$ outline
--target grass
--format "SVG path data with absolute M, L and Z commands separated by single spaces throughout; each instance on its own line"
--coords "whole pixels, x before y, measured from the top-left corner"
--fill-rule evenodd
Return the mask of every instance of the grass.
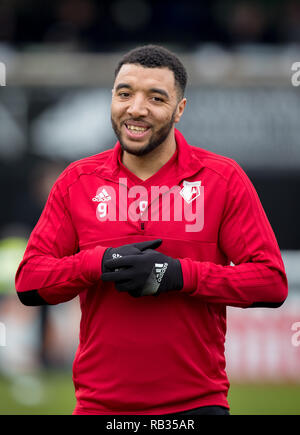
M 300 384 L 283 384 L 279 383 L 277 384 L 232 384 L 228 397 L 231 408 L 231 415 L 237 415 L 300 415 Z
M 45 373 L 34 377 L 16 378 L 10 378 L 0 377 L 0 415 L 71 415 L 74 408 L 75 403 L 71 372 L 65 373 Z M 300 385 L 290 384 L 232 384 L 229 395 L 229 399 L 232 415 L 300 415 Z
M 0 415 L 68 415 L 72 414 L 75 404 L 74 390 L 71 373 L 47 373 L 34 377 L 16 378 L 0 378 Z

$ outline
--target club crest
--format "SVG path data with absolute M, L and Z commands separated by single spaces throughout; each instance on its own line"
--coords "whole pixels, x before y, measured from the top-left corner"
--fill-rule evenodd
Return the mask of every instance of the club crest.
M 200 196 L 200 191 L 201 181 L 197 181 L 193 182 L 183 181 L 183 187 L 180 191 L 180 194 L 187 203 L 189 204 L 199 196 Z

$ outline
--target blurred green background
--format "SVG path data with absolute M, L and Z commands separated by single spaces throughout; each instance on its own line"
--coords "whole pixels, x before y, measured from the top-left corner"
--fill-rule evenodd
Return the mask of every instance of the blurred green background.
M 0 394 L 1 400 L 0 415 L 71 415 L 75 405 L 74 390 L 71 372 L 63 372 L 46 372 L 35 377 L 27 377 L 11 379 L 4 377 L 0 377 Z M 300 415 L 300 387 L 294 384 L 257 384 L 253 383 L 249 384 L 239 384 L 235 383 L 230 386 L 229 401 L 231 408 L 231 415 Z

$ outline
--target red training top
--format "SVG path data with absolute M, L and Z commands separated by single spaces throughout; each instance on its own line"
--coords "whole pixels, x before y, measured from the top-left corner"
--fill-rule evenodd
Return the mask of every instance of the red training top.
M 16 289 L 20 296 L 35 292 L 49 304 L 65 302 L 79 295 L 82 314 L 80 329 L 80 342 L 72 368 L 77 401 L 74 414 L 167 414 L 209 405 L 220 405 L 228 407 L 227 396 L 229 384 L 225 370 L 224 346 L 226 327 L 226 305 L 244 307 L 281 305 L 287 296 L 287 281 L 281 256 L 275 237 L 253 186 L 239 165 L 232 160 L 187 144 L 180 132 L 175 130 L 177 150 L 168 162 L 148 180 L 142 181 L 122 165 L 120 143 L 115 148 L 73 163 L 62 173 L 53 187 L 44 210 L 29 240 L 25 254 L 16 275 Z M 126 293 L 119 293 L 112 283 L 101 282 L 101 259 L 106 248 L 157 238 L 164 240 L 158 251 L 181 260 L 184 283 L 183 290 L 161 294 L 157 297 L 149 296 L 134 298 Z

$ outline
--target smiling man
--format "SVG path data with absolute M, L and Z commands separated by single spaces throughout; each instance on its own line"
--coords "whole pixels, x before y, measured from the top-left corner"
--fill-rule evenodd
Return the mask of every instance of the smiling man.
M 123 164 L 131 169 L 140 167 L 139 173 L 142 179 L 144 169 L 146 178 L 150 172 L 154 173 L 167 162 L 176 149 L 174 130 L 175 123 L 178 123 L 183 113 L 186 103 L 184 95 L 187 79 L 186 71 L 178 59 L 165 50 L 155 51 L 154 47 L 150 46 L 130 53 L 122 59 L 115 72 L 116 79 L 112 93 L 111 116 L 112 125 L 123 151 Z M 139 157 L 147 156 L 147 158 L 134 158 Z
M 229 415 L 229 405 L 227 398 L 229 384 L 225 369 L 226 307 L 280 307 L 287 295 L 287 280 L 280 252 L 273 232 L 252 184 L 238 164 L 232 160 L 189 144 L 175 126 L 180 121 L 186 105 L 185 90 L 187 79 L 186 70 L 176 55 L 162 47 L 150 45 L 132 50 L 123 57 L 116 69 L 112 93 L 111 114 L 112 125 L 118 139 L 115 148 L 70 164 L 54 184 L 41 217 L 31 236 L 23 259 L 16 274 L 16 288 L 20 299 L 25 305 L 58 304 L 79 296 L 82 313 L 80 340 L 73 367 L 73 376 L 77 402 L 74 414 L 128 414 L 163 415 L 168 414 Z M 186 225 L 197 219 L 198 225 Z

